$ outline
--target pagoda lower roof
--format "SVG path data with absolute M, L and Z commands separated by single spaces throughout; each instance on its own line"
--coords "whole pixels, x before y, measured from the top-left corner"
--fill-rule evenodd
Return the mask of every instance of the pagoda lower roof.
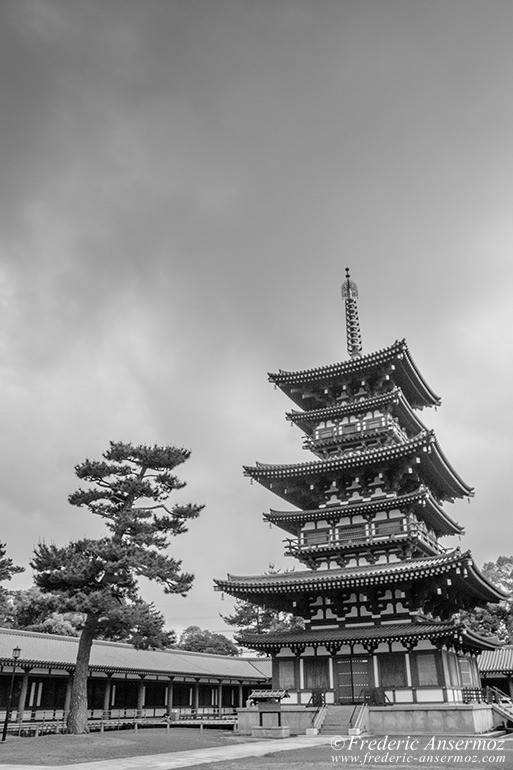
M 262 514 L 265 520 L 296 536 L 306 523 L 322 520 L 335 520 L 356 515 L 368 516 L 382 511 L 401 510 L 416 510 L 421 509 L 421 518 L 429 524 L 441 535 L 455 535 L 464 533 L 464 528 L 450 518 L 436 501 L 426 487 L 421 487 L 418 491 L 400 496 L 394 495 L 331 506 L 309 510 L 287 511 L 279 511 L 271 509 L 269 513 Z
M 391 346 L 375 352 L 345 361 L 311 369 L 289 372 L 281 370 L 277 373 L 268 373 L 269 380 L 279 387 L 299 406 L 304 406 L 303 394 L 306 387 L 314 385 L 328 385 L 334 382 L 354 380 L 357 376 L 366 374 L 374 370 L 382 369 L 388 365 L 394 365 L 393 381 L 400 386 L 410 404 L 419 407 L 440 405 L 441 400 L 428 385 L 420 373 L 409 351 L 405 340 L 394 342 Z
M 369 398 L 356 399 L 336 405 L 305 411 L 293 411 L 286 413 L 287 419 L 295 424 L 307 434 L 311 435 L 319 422 L 336 420 L 347 416 L 361 414 L 366 412 L 391 406 L 400 418 L 400 423 L 406 427 L 413 433 L 419 433 L 427 430 L 410 406 L 400 388 L 396 387 L 386 393 Z
M 255 649 L 279 649 L 290 646 L 294 651 L 308 647 L 323 645 L 337 649 L 343 645 L 366 644 L 376 645 L 382 642 L 405 641 L 428 639 L 455 642 L 468 647 L 486 650 L 495 650 L 501 643 L 493 637 L 485 637 L 477 634 L 466 627 L 453 621 L 441 622 L 405 623 L 335 629 L 298 630 L 263 634 L 242 634 L 239 638 L 242 645 Z
M 319 499 L 319 492 L 312 494 L 304 488 L 299 495 L 288 492 L 286 486 L 282 488 L 273 482 L 292 480 L 303 482 L 321 478 L 332 479 L 339 475 L 353 476 L 356 471 L 368 468 L 374 468 L 378 470 L 388 463 L 417 457 L 426 475 L 425 482 L 444 499 L 460 498 L 473 495 L 473 489 L 465 483 L 448 462 L 439 446 L 433 431 L 427 431 L 403 443 L 368 449 L 348 451 L 339 457 L 293 464 L 270 464 L 258 463 L 254 466 L 244 466 L 244 473 L 273 491 L 281 497 L 301 508 L 314 507 L 324 501 Z
M 469 550 L 462 553 L 459 548 L 452 551 L 434 556 L 416 558 L 402 561 L 336 569 L 295 571 L 254 576 L 236 576 L 228 574 L 226 580 L 214 580 L 218 589 L 238 598 L 253 597 L 260 595 L 280 595 L 316 591 L 333 592 L 370 586 L 408 584 L 414 581 L 433 578 L 442 575 L 459 578 L 472 593 L 481 600 L 487 602 L 496 602 L 509 598 L 506 594 L 491 584 L 481 573 L 474 563 Z

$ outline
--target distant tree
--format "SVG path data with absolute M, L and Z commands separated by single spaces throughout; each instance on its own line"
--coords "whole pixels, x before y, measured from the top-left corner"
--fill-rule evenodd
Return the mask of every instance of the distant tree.
M 460 612 L 460 618 L 466 622 L 473 630 L 482 634 L 493 636 L 506 643 L 513 644 L 513 596 L 509 600 L 505 600 L 496 604 L 489 604 L 482 608 L 475 608 L 472 612 Z M 488 562 L 483 565 L 482 574 L 494 585 L 507 593 L 513 594 L 513 556 L 499 556 L 496 562 Z
M 75 467 L 77 476 L 92 485 L 70 494 L 68 502 L 79 507 L 84 506 L 103 519 L 109 534 L 96 540 L 85 538 L 60 547 L 43 543 L 36 547 L 31 565 L 35 572 L 35 583 L 44 592 L 58 597 L 60 612 L 74 611 L 83 615 L 67 725 L 68 732 L 83 733 L 87 731 L 87 677 L 92 643 L 95 638 L 128 638 L 137 647 L 166 647 L 174 642 L 174 636 L 165 630 L 163 617 L 152 605 L 143 601 L 139 593 L 139 578 L 146 578 L 161 585 L 165 593 L 186 595 L 192 585 L 193 574 L 182 572 L 181 562 L 166 554 L 170 537 L 187 531 L 187 522 L 197 516 L 204 506 L 189 503 L 168 507 L 167 500 L 172 492 L 185 486 L 173 473 L 174 468 L 189 459 L 190 451 L 172 446 L 134 446 L 130 444 L 112 442 L 99 461 L 86 460 Z
M 181 636 L 177 647 L 184 650 L 222 655 L 236 656 L 240 654 L 240 651 L 232 641 L 222 634 L 200 629 L 198 626 L 190 626 L 184 630 Z
M 44 592 L 35 585 L 27 589 L 12 591 L 10 595 L 11 611 L 11 624 L 13 628 L 74 636 L 78 636 L 80 628 L 85 618 L 85 614 L 74 612 L 60 612 L 60 597 Z
M 242 634 L 247 633 L 266 633 L 300 629 L 304 629 L 304 622 L 303 618 L 292 615 L 290 613 L 282 612 L 257 605 L 247 601 L 236 599 L 235 601 L 233 614 L 229 615 L 220 615 L 227 624 L 238 627 L 239 631 L 235 638 L 238 642 Z
M 12 559 L 7 557 L 6 552 L 6 545 L 0 542 L 0 583 L 10 580 L 14 574 L 23 572 L 24 568 L 14 565 Z M 0 624 L 9 626 L 12 619 L 12 603 L 10 599 L 10 595 L 4 587 L 0 585 Z
M 289 613 L 263 607 L 245 600 L 236 599 L 234 605 L 234 613 L 226 616 L 221 614 L 221 618 L 229 625 L 235 626 L 240 630 L 234 639 L 238 644 L 242 644 L 241 638 L 244 633 L 266 633 L 304 629 L 304 618 Z M 275 568 L 274 564 L 269 564 L 269 568 L 264 574 L 277 574 L 281 571 Z
M 511 610 L 504 602 L 500 604 L 489 604 L 483 608 L 476 608 L 471 611 L 461 611 L 458 615 L 461 620 L 473 630 L 478 633 L 485 636 L 492 636 L 501 641 L 509 644 L 513 642 L 513 626 Z
M 483 565 L 482 571 L 485 577 L 495 585 L 500 588 L 505 592 L 509 593 L 513 593 L 513 556 L 499 556 L 496 562 L 488 562 Z

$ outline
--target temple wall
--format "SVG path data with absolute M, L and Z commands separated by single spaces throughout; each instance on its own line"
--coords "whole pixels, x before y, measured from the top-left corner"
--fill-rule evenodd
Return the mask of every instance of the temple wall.
M 462 704 L 464 688 L 474 689 L 480 686 L 474 659 L 456 655 L 453 651 L 436 649 L 428 640 L 421 640 L 413 652 L 407 652 L 399 641 L 389 644 L 382 643 L 371 656 L 362 645 L 347 646 L 334 656 L 321 644 L 316 650 L 308 646 L 301 655 L 294 655 L 290 648 L 283 648 L 273 660 L 273 688 L 288 690 L 287 704 L 318 705 L 321 698 L 328 704 L 361 702 L 368 695 L 379 703 L 384 696 L 389 704 Z
M 449 734 L 461 735 L 466 734 L 479 734 L 492 730 L 494 726 L 494 719 L 491 707 L 486 704 L 452 704 L 428 705 L 413 704 L 401 706 L 370 707 L 369 714 L 369 729 L 372 734 L 424 734 L 428 735 Z

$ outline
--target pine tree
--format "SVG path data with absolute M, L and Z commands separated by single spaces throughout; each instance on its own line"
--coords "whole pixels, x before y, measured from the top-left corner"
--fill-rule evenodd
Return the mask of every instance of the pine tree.
M 85 538 L 60 547 L 43 543 L 36 548 L 31 565 L 35 572 L 35 583 L 44 591 L 59 597 L 61 612 L 74 611 L 84 615 L 79 642 L 67 725 L 68 733 L 87 733 L 87 674 L 93 640 L 98 637 L 127 638 L 137 647 L 168 647 L 175 639 L 163 629 L 163 616 L 151 605 L 143 601 L 139 593 L 139 578 L 145 578 L 160 584 L 165 593 L 185 596 L 192 584 L 193 574 L 182 572 L 181 563 L 167 553 L 169 538 L 187 532 L 187 521 L 198 516 L 203 506 L 190 503 L 168 507 L 167 500 L 172 492 L 186 486 L 172 473 L 175 468 L 190 457 L 189 450 L 173 447 L 146 446 L 112 442 L 99 461 L 86 460 L 75 467 L 76 476 L 90 485 L 85 489 L 80 488 L 68 497 L 72 505 L 83 507 L 102 518 L 109 534 L 98 539 Z
M 244 600 L 236 599 L 234 603 L 234 613 L 230 615 L 221 615 L 222 619 L 229 625 L 236 626 L 239 630 L 239 635 L 243 633 L 267 633 L 304 628 L 304 622 L 302 618 L 286 613 L 260 606 Z M 238 635 L 234 638 L 238 642 Z
M 12 560 L 6 556 L 6 545 L 0 542 L 0 582 L 6 581 L 11 579 L 12 575 L 19 573 L 24 571 L 24 568 L 15 566 Z
M 13 575 L 24 571 L 24 568 L 14 565 L 13 561 L 6 556 L 6 545 L 0 542 L 0 582 L 10 580 Z M 0 585 L 0 625 L 10 626 L 12 618 L 12 603 L 8 592 Z

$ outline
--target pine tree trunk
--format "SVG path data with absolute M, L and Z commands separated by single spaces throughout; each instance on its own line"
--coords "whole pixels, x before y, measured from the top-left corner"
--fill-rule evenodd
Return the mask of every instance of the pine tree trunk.
M 88 732 L 87 717 L 87 682 L 88 676 L 90 655 L 93 641 L 95 637 L 97 622 L 97 616 L 88 613 L 85 624 L 80 636 L 77 655 L 75 671 L 73 681 L 70 705 L 70 709 L 67 720 L 67 733 L 82 734 Z

